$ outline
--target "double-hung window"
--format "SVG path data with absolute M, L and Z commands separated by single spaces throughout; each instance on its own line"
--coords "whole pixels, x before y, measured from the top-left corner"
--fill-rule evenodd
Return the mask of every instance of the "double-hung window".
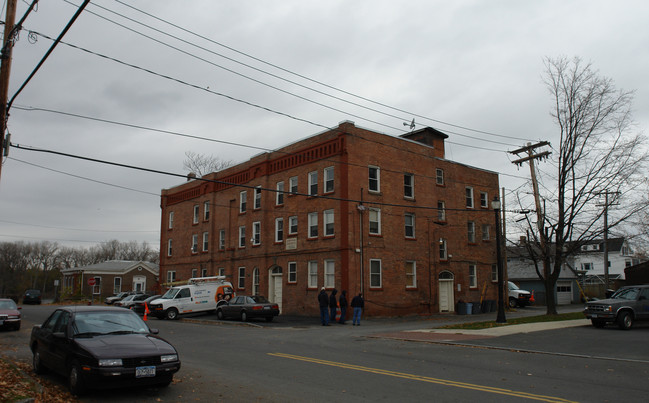
M 291 283 L 296 283 L 297 281 L 297 263 L 295 262 L 288 262 L 288 282 Z
M 445 239 L 440 239 L 439 242 L 439 260 L 444 261 L 448 259 L 447 246 L 447 240 Z
M 222 228 L 219 232 L 219 248 L 220 250 L 224 250 L 225 248 L 225 230 L 223 229 Z
M 168 240 L 167 251 L 167 256 L 172 256 L 172 239 L 170 239 Z
M 410 199 L 414 198 L 414 175 L 412 174 L 404 174 L 404 197 L 408 199 Z
M 211 202 L 207 201 L 205 202 L 204 203 L 204 221 L 208 221 L 210 217 L 210 203 Z
M 471 221 L 467 221 L 467 232 L 468 242 L 471 243 L 475 243 L 476 241 L 475 226 L 475 222 Z
M 334 211 L 335 210 L 332 209 L 328 210 L 324 210 L 323 214 L 324 236 L 333 236 L 334 234 Z
M 480 192 L 480 204 L 481 208 L 488 208 L 489 206 L 488 197 L 488 193 L 486 192 Z
M 378 288 L 382 287 L 382 276 L 381 259 L 370 259 L 370 288 Z
M 469 267 L 469 287 L 472 288 L 477 288 L 477 283 L 478 285 L 477 278 L 477 268 L 475 264 L 470 264 Z
M 299 193 L 298 192 L 298 177 L 296 176 L 289 178 L 289 192 L 295 194 Z
M 311 288 L 317 288 L 318 284 L 318 270 L 317 261 L 309 261 L 308 264 L 308 287 Z
M 483 224 L 482 227 L 482 239 L 483 241 L 487 241 L 490 240 L 490 230 L 491 226 L 488 224 Z
M 238 284 L 237 284 L 239 289 L 244 289 L 245 287 L 245 267 L 239 267 L 238 270 Z
M 376 235 L 381 235 L 381 213 L 380 209 L 371 208 L 368 210 L 369 222 L 369 234 Z
M 444 170 L 440 168 L 437 168 L 436 171 L 436 185 L 443 186 L 445 182 L 444 181 Z
M 193 208 L 193 224 L 197 224 L 199 221 L 199 209 L 200 211 L 199 205 L 194 205 Z
M 406 261 L 405 264 L 406 287 L 407 288 L 416 288 L 417 284 L 416 281 L 416 262 L 414 261 Z
M 324 193 L 329 193 L 334 192 L 334 167 L 332 166 L 333 167 L 328 167 L 324 169 Z
M 254 209 L 260 209 L 261 207 L 261 186 L 257 186 L 254 190 Z
M 466 202 L 466 207 L 469 208 L 474 208 L 473 189 L 472 187 L 466 187 L 465 190 L 465 194 L 466 194 L 465 198 Z
M 174 213 L 172 210 L 170 213 L 169 211 L 168 228 L 168 229 L 172 229 L 173 227 Z
M 245 213 L 247 208 L 247 191 L 241 191 L 240 194 L 240 208 L 239 212 L 241 213 Z
M 313 171 L 308 173 L 308 180 L 309 196 L 314 196 L 318 194 L 318 173 L 317 171 Z
M 313 212 L 308 214 L 308 238 L 317 238 L 318 236 L 318 214 L 317 212 Z
M 404 215 L 405 223 L 405 237 L 408 238 L 415 238 L 415 215 L 412 213 L 407 213 Z
M 380 168 L 376 166 L 369 166 L 368 169 L 368 190 L 371 192 L 380 192 Z
M 324 263 L 324 286 L 327 288 L 334 288 L 335 284 L 335 261 L 333 260 L 325 260 Z
M 239 246 L 240 248 L 244 248 L 246 244 L 246 230 L 245 226 L 240 226 L 239 229 Z
M 289 219 L 289 235 L 292 235 L 297 234 L 298 230 L 298 216 L 290 216 Z
M 276 188 L 277 192 L 276 193 L 276 205 L 283 205 L 284 203 L 284 183 L 285 182 L 281 181 L 276 183 Z
M 204 232 L 203 235 L 203 246 L 202 251 L 208 251 L 209 243 L 209 232 Z
M 438 221 L 443 222 L 447 221 L 446 220 L 446 211 L 445 202 L 443 201 L 438 201 L 437 204 L 437 209 Z
M 253 226 L 252 227 L 253 231 L 252 238 L 252 244 L 255 245 L 260 245 L 261 241 L 260 237 L 261 235 L 261 222 L 253 222 Z
M 191 252 L 193 253 L 197 253 L 198 251 L 198 236 L 199 235 L 195 234 L 193 235 L 192 236 L 192 245 Z
M 284 241 L 284 223 L 283 218 L 280 217 L 275 219 L 275 242 L 279 243 Z

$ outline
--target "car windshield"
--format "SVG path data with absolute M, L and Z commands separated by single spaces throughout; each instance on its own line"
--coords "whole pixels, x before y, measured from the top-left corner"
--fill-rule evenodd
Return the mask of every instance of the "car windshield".
M 73 326 L 73 334 L 78 337 L 111 334 L 121 334 L 138 333 L 142 334 L 149 333 L 147 325 L 134 313 L 129 310 L 124 310 L 124 312 L 115 311 L 91 312 L 78 312 L 75 316 Z
M 270 301 L 263 296 L 252 296 L 254 297 L 250 297 L 255 301 L 253 302 L 260 303 L 269 303 Z
M 181 289 L 175 288 L 171 288 L 160 298 L 165 299 L 174 299 L 174 298 L 179 291 Z
M 12 310 L 16 310 L 17 308 L 16 304 L 11 300 L 8 300 L 4 301 L 0 301 L 0 309 Z
M 509 290 L 519 290 L 519 287 L 514 284 L 515 283 L 509 282 L 508 281 L 508 286 Z
M 634 300 L 636 299 L 639 291 L 639 289 L 635 288 L 625 288 L 627 289 L 622 289 L 617 291 L 612 297 L 613 299 Z

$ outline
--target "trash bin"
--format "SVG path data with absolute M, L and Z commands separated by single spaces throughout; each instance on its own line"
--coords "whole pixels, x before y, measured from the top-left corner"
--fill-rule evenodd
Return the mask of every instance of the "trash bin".
M 483 300 L 481 304 L 481 313 L 486 313 L 490 312 L 490 304 L 489 300 Z
M 496 312 L 498 307 L 498 304 L 496 300 L 489 300 L 490 306 L 489 312 Z
M 468 315 L 472 314 L 473 310 L 473 305 L 475 304 L 468 302 L 470 303 L 466 303 L 466 314 Z
M 463 302 L 458 302 L 457 305 L 457 311 L 456 311 L 458 315 L 466 315 L 467 313 L 467 304 Z
M 479 302 L 472 302 L 472 314 L 480 314 L 481 312 L 481 303 Z

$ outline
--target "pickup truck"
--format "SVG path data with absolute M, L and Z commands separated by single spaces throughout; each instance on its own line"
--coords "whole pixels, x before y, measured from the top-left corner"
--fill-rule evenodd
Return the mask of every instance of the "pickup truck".
M 591 301 L 586 304 L 584 311 L 586 318 L 590 319 L 593 326 L 599 328 L 603 327 L 608 323 L 616 323 L 620 329 L 628 330 L 632 327 L 635 321 L 649 320 L 649 285 L 624 286 L 617 291 L 608 299 Z

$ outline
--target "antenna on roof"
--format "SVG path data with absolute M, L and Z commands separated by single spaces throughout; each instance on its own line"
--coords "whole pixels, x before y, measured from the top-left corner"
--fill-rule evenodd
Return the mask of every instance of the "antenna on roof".
M 413 121 L 412 119 L 411 123 L 404 122 L 403 125 L 406 126 L 410 127 L 411 130 L 414 130 L 415 126 L 415 120 L 413 117 Z

